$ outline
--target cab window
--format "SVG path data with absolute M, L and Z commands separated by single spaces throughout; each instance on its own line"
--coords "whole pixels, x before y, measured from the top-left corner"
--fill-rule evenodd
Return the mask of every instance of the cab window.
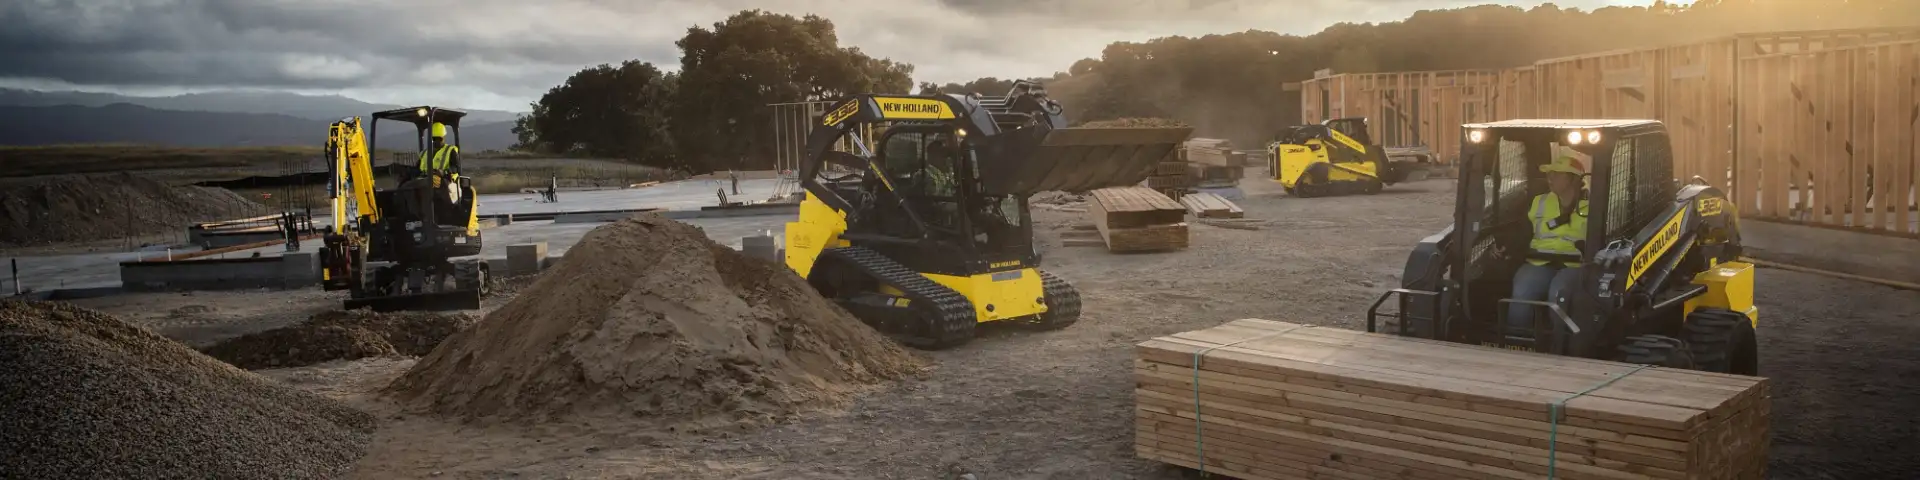
M 1372 144 L 1367 126 L 1364 120 L 1356 119 L 1345 119 L 1328 122 L 1327 127 L 1344 135 L 1364 145 L 1364 144 Z
M 947 130 L 911 131 L 893 131 L 883 138 L 882 158 L 889 180 L 898 194 L 913 200 L 910 206 L 922 220 L 934 228 L 956 231 L 962 227 L 962 215 L 960 199 L 956 197 L 958 176 L 954 175 L 954 149 L 948 145 L 955 139 Z
M 1529 150 L 1525 142 L 1500 138 L 1498 146 L 1497 182 L 1492 177 L 1493 184 L 1487 186 L 1486 205 L 1490 210 L 1499 212 L 1524 211 L 1524 206 L 1532 196 L 1528 194 L 1529 158 Z
M 924 160 L 925 133 L 907 132 L 890 135 L 886 139 L 881 153 L 885 159 L 884 166 L 888 171 L 889 175 L 898 178 L 920 169 Z
M 906 194 L 933 197 L 953 197 L 957 188 L 954 173 L 954 150 L 951 146 L 952 136 L 944 132 L 899 132 L 887 136 L 883 147 L 884 165 L 896 187 Z
M 1636 197 L 1640 193 L 1636 187 L 1636 156 L 1633 139 L 1620 139 L 1615 141 L 1613 154 L 1610 158 L 1609 173 L 1610 179 L 1606 194 L 1608 205 L 1606 223 L 1606 235 L 1608 239 L 1620 238 L 1624 235 L 1630 235 L 1638 229 L 1635 224 Z

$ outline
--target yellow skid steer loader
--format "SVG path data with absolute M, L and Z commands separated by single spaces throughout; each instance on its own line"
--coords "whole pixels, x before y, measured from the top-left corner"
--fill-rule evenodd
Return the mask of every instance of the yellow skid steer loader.
M 1036 268 L 1041 260 L 1033 245 L 1028 196 L 1041 191 L 1077 192 L 1141 183 L 1191 132 L 1191 128 L 1067 128 L 1062 108 L 1037 84 L 1020 81 L 1006 97 L 941 95 L 921 96 L 864 94 L 841 99 L 816 120 L 799 172 L 805 194 L 797 219 L 786 226 L 786 263 L 821 292 L 872 326 L 915 348 L 946 348 L 970 341 L 979 322 L 1012 322 L 1044 329 L 1060 329 L 1078 321 L 1080 297 L 1066 281 Z M 861 133 L 881 130 L 873 152 Z M 839 151 L 832 148 L 851 136 L 856 152 Z
M 1378 193 L 1386 186 L 1404 181 L 1412 174 L 1422 174 L 1423 161 L 1391 160 L 1386 149 L 1372 142 L 1366 118 L 1355 117 L 1328 120 L 1320 124 L 1290 127 L 1279 139 L 1268 146 L 1271 159 L 1270 169 L 1274 181 L 1279 182 L 1288 193 L 1303 198 L 1361 193 L 1370 194 Z

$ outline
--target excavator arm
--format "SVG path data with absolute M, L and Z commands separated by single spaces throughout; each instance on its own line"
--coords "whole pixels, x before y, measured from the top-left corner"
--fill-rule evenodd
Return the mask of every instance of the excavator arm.
M 353 116 L 330 124 L 325 150 L 329 174 L 328 194 L 332 209 L 332 230 L 323 239 L 321 254 L 323 290 L 331 291 L 361 288 L 360 276 L 368 250 L 368 232 L 362 227 L 380 224 L 381 212 L 375 197 L 375 182 L 369 153 L 359 118 Z
M 380 219 L 380 212 L 374 197 L 375 182 L 370 157 L 358 116 L 336 122 L 331 125 L 326 146 L 326 155 L 329 162 L 330 183 L 328 191 L 333 209 L 333 231 L 337 234 L 343 234 L 357 228 L 356 222 L 365 217 L 367 224 L 376 224 Z

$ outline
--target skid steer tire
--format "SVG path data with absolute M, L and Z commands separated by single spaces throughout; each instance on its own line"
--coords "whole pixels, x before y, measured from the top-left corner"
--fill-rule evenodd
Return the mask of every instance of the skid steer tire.
M 1662 367 L 1690 369 L 1698 370 L 1689 350 L 1684 342 L 1672 337 L 1657 335 L 1644 335 L 1627 338 L 1618 348 L 1621 355 L 1620 361 L 1627 363 L 1650 365 Z
M 1752 324 L 1745 315 L 1730 310 L 1713 308 L 1702 308 L 1696 310 L 1687 317 L 1685 324 L 1686 336 L 1690 351 L 1701 370 L 1742 375 L 1758 375 L 1757 341 Z

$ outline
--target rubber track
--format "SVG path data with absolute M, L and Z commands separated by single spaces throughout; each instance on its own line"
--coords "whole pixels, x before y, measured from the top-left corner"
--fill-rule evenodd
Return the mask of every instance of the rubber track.
M 1050 330 L 1064 328 L 1076 322 L 1081 315 L 1081 300 L 1077 289 L 1063 279 L 1044 271 L 1038 271 L 1043 281 L 1043 298 L 1048 310 L 1032 323 L 1039 328 Z
M 920 332 L 886 332 L 908 345 L 917 348 L 937 349 L 960 345 L 972 339 L 977 320 L 972 304 L 959 292 L 930 280 L 918 272 L 914 271 L 871 249 L 855 246 L 825 250 L 822 254 L 841 260 L 872 278 L 902 291 L 914 305 L 933 305 L 931 309 L 915 308 L 921 315 Z
M 455 290 L 475 290 L 485 295 L 486 280 L 483 275 L 486 269 L 482 261 L 477 260 L 453 261 L 455 267 L 454 282 Z

